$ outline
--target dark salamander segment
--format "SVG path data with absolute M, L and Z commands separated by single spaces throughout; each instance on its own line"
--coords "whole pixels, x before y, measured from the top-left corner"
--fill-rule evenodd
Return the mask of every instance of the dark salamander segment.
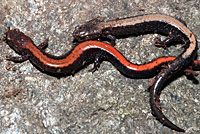
M 173 37 L 169 37 L 170 41 L 183 41 L 182 39 L 188 38 L 187 37 L 187 36 L 181 29 L 182 26 L 187 27 L 183 23 L 178 20 L 177 20 L 172 17 L 164 15 L 156 14 L 152 15 L 148 15 L 132 17 L 120 19 L 117 19 L 113 21 L 104 22 L 100 22 L 98 19 L 94 19 L 89 21 L 83 25 L 79 26 L 78 25 L 73 33 L 74 38 L 79 41 L 83 41 L 101 38 L 101 37 L 110 39 L 111 41 L 121 37 L 133 35 L 137 36 L 138 35 L 152 33 L 157 33 L 168 36 L 169 34 Z M 178 25 L 175 23 L 179 23 Z

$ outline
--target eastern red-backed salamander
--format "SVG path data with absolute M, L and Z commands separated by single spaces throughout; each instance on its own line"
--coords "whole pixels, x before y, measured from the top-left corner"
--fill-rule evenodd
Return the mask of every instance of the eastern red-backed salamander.
M 121 54 L 112 46 L 102 42 L 94 41 L 89 41 L 81 43 L 65 55 L 58 57 L 53 56 L 45 53 L 43 49 L 47 46 L 47 42 L 42 44 L 36 47 L 31 39 L 31 38 L 27 36 L 23 33 L 18 30 L 9 30 L 6 34 L 6 41 L 11 48 L 12 48 L 18 53 L 22 55 L 21 57 L 10 57 L 7 59 L 16 62 L 22 62 L 26 60 L 29 60 L 37 66 L 42 70 L 53 73 L 73 73 L 84 65 L 93 61 L 95 65 L 92 71 L 95 71 L 99 66 L 102 60 L 107 60 L 113 64 L 121 73 L 127 76 L 137 78 L 141 78 L 151 76 L 156 74 L 160 70 L 161 70 L 163 65 L 167 65 L 172 62 L 172 67 L 174 67 L 173 63 L 177 59 L 174 57 L 165 57 L 159 58 L 149 63 L 142 65 L 135 65 L 127 61 L 122 54 Z M 196 70 L 200 69 L 200 61 L 194 61 L 191 63 L 192 69 Z M 182 65 L 183 60 L 177 63 Z M 155 103 L 152 103 L 153 108 Z
M 155 84 L 150 88 L 151 94 L 151 99 L 150 99 L 152 111 L 155 116 L 160 122 L 166 126 L 170 127 L 172 129 L 179 131 L 184 132 L 184 130 L 178 127 L 168 120 L 163 114 L 160 107 L 159 99 L 161 91 L 165 82 L 172 76 L 187 65 L 195 57 L 197 50 L 197 45 L 195 37 L 191 31 L 187 28 L 185 23 L 172 17 L 166 15 L 156 14 L 152 14 L 150 15 L 146 15 L 127 18 L 121 19 L 117 19 L 113 21 L 104 22 L 100 22 L 98 19 L 94 19 L 88 22 L 81 26 L 77 26 L 73 34 L 74 38 L 79 41 L 83 41 L 95 39 L 100 38 L 106 38 L 111 40 L 111 44 L 114 45 L 115 43 L 115 39 L 118 38 L 131 35 L 138 35 L 150 33 L 157 33 L 169 36 L 163 41 L 156 40 L 156 44 L 165 45 L 178 42 L 185 44 L 185 50 L 170 63 L 169 63 L 167 68 L 163 69 L 159 75 L 157 76 Z
M 22 55 L 21 57 L 8 57 L 8 60 L 16 62 L 21 62 L 29 60 L 42 70 L 53 73 L 73 73 L 78 69 L 85 65 L 83 64 L 89 63 L 93 60 L 95 64 L 94 69 L 95 70 L 91 69 L 94 71 L 98 68 L 102 61 L 103 60 L 107 60 L 113 64 L 121 73 L 129 77 L 136 78 L 144 78 L 155 75 L 161 69 L 163 65 L 166 65 L 171 62 L 176 58 L 174 57 L 161 57 L 143 65 L 139 65 L 133 64 L 126 60 L 124 56 L 112 46 L 108 44 L 102 42 L 96 41 L 89 41 L 81 43 L 68 53 L 59 57 L 55 57 L 44 52 L 43 48 L 46 48 L 47 42 L 43 43 L 36 47 L 30 37 L 26 36 L 25 34 L 21 32 L 17 29 L 14 30 L 10 30 L 6 32 L 6 43 L 18 53 Z M 200 68 L 200 62 L 195 60 L 191 65 L 192 69 L 195 70 Z

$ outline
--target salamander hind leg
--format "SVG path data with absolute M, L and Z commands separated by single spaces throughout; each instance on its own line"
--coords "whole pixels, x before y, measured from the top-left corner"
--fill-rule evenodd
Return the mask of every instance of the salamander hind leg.
M 174 42 L 179 42 L 183 40 L 181 36 L 179 35 L 173 35 L 169 34 L 168 38 L 167 36 L 162 42 L 159 37 L 156 37 L 155 40 L 155 46 L 161 47 L 165 48 L 170 45 Z
M 103 58 L 104 52 L 101 52 L 101 53 L 95 56 L 94 65 L 95 66 L 91 69 L 87 71 L 90 72 L 94 73 L 97 69 L 98 71 L 98 67 L 99 69 L 101 62 L 102 64 L 102 60 Z

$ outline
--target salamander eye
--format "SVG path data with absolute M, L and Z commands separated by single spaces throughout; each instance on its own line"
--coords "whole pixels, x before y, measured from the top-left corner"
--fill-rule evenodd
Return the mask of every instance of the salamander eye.
M 28 40 L 28 39 L 22 37 L 20 41 L 19 41 L 21 45 L 25 45 Z
M 11 40 L 11 38 L 8 34 L 6 38 L 7 40 Z
M 24 40 L 25 39 L 21 38 L 21 42 L 24 42 Z
M 81 31 L 80 33 L 80 37 L 83 37 L 88 35 L 84 32 L 86 31 Z
M 75 30 L 79 30 L 80 28 L 80 26 L 78 24 L 75 28 Z
M 21 31 L 18 29 L 16 29 L 16 32 L 19 33 Z
M 89 36 L 85 36 L 85 40 L 88 40 L 92 37 Z

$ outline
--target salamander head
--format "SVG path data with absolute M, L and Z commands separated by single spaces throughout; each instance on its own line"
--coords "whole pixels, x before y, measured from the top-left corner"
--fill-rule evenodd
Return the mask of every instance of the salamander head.
M 19 31 L 21 30 L 15 29 L 13 30 L 8 30 L 6 33 L 6 35 L 5 42 L 12 48 L 17 52 L 20 53 L 22 53 L 23 49 L 27 45 L 30 43 L 32 43 L 32 41 L 28 36 L 24 35 L 25 34 Z
M 87 22 L 83 25 L 79 26 L 76 27 L 73 33 L 73 37 L 78 41 L 80 42 L 90 40 L 95 39 L 99 37 L 100 37 L 101 33 L 102 32 L 100 28 L 97 27 L 97 25 L 100 21 L 98 19 L 94 19 L 92 20 L 91 20 Z

